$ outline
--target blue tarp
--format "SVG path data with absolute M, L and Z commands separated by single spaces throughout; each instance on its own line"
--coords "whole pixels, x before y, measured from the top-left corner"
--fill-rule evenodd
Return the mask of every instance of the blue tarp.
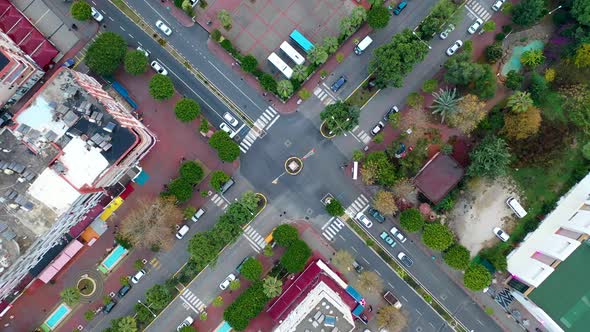
M 363 306 L 359 304 L 353 311 L 352 314 L 357 317 L 360 317 L 361 313 L 364 311 L 364 307 Z
M 129 95 L 128 91 L 119 83 L 115 80 L 112 84 L 113 89 L 119 93 L 130 105 L 133 109 L 137 109 L 138 106 L 134 101 Z
M 348 285 L 346 289 L 346 292 L 352 297 L 357 301 L 355 302 L 360 302 L 363 298 L 359 292 L 352 287 L 353 286 Z
M 132 180 L 139 185 L 144 185 L 147 181 L 149 178 L 149 174 L 143 170 Z

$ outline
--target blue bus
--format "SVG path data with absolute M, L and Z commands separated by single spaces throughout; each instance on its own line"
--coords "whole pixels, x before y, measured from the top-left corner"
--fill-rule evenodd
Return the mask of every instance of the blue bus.
M 290 38 L 295 42 L 307 53 L 309 53 L 314 47 L 313 43 L 312 43 L 302 34 L 296 29 L 290 34 Z

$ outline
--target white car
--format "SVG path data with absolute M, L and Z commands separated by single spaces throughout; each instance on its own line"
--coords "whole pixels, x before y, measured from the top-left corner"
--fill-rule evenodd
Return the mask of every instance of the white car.
M 231 126 L 235 127 L 239 124 L 238 120 L 233 117 L 229 112 L 225 112 L 227 113 L 224 113 L 223 117 Z
M 131 281 L 135 284 L 137 284 L 142 277 L 146 274 L 146 271 L 142 269 L 141 268 L 131 279 Z
M 498 11 L 499 11 L 506 0 L 499 0 L 497 1 L 492 5 L 492 9 L 497 12 Z
M 468 29 L 469 34 L 473 34 L 480 28 L 483 23 L 483 20 L 478 18 Z
M 227 133 L 228 133 L 230 138 L 232 138 L 237 134 L 224 122 L 222 122 L 219 126 L 219 128 Z
M 98 22 L 104 21 L 103 20 L 104 18 L 102 14 L 99 12 L 93 7 L 91 7 L 91 14 L 93 18 L 94 19 Z
M 176 234 L 176 238 L 180 240 L 186 235 L 189 230 L 189 226 L 187 225 L 183 225 L 178 231 Z
M 140 45 L 139 47 L 138 45 L 137 50 L 138 51 L 142 52 L 145 56 L 149 58 L 149 54 L 150 54 L 147 50 L 143 49 Z
M 168 73 L 166 69 L 158 62 L 154 60 L 150 64 L 153 69 L 158 73 L 163 75 L 167 75 Z
M 455 25 L 451 24 L 449 24 L 445 30 L 440 33 L 439 37 L 444 40 L 445 39 L 446 39 L 451 32 L 455 29 Z
M 159 19 L 156 23 L 156 27 L 166 35 L 166 36 L 170 36 L 172 34 L 172 30 L 165 24 L 160 20 Z
M 177 327 L 177 331 L 180 331 L 182 328 L 190 326 L 194 323 L 194 319 L 191 317 L 189 316 Z
M 452 46 L 447 49 L 446 53 L 448 56 L 452 56 L 453 55 L 463 46 L 463 42 L 461 40 L 457 40 Z
M 225 279 L 219 286 L 221 290 L 223 290 L 227 289 L 232 281 L 236 279 L 236 276 L 233 274 L 229 274 Z
M 493 230 L 494 233 L 501 241 L 506 242 L 508 241 L 509 237 L 509 235 L 504 231 L 500 228 L 499 227 L 495 227 Z
M 384 125 L 384 123 L 380 121 L 379 121 L 377 125 L 371 130 L 371 134 L 374 136 L 378 134 L 383 129 Z
M 395 238 L 401 243 L 405 243 L 407 239 L 396 227 L 392 227 L 390 231 L 390 232 L 394 237 Z
M 368 228 L 371 228 L 373 224 L 371 220 L 370 220 L 365 216 L 363 212 L 359 212 L 356 216 L 355 218 Z

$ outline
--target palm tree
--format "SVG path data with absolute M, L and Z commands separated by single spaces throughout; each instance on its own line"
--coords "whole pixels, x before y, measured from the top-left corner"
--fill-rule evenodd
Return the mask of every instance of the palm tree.
M 269 276 L 264 279 L 263 290 L 264 294 L 269 298 L 273 298 L 276 297 L 282 293 L 282 281 L 276 278 L 276 277 Z
M 326 37 L 323 42 L 323 46 L 328 53 L 331 54 L 335 52 L 338 48 L 339 47 L 338 40 L 336 37 Z
M 509 97 L 508 96 L 507 105 L 513 112 L 517 113 L 521 113 L 526 111 L 533 106 L 533 101 L 529 92 L 518 91 Z
M 79 303 L 80 299 L 80 291 L 75 287 L 68 287 L 63 290 L 60 294 L 60 296 L 65 303 L 69 306 L 73 306 Z
M 352 11 L 350 17 L 352 21 L 352 23 L 355 28 L 360 26 L 367 18 L 367 11 L 364 7 L 360 6 L 356 6 Z
M 222 26 L 226 29 L 230 29 L 232 25 L 232 20 L 231 16 L 227 10 L 223 9 L 221 10 L 220 10 L 217 16 Z
M 293 92 L 293 87 L 292 83 L 288 80 L 283 80 L 278 82 L 277 87 L 277 93 L 281 96 L 285 98 L 289 97 Z
M 293 69 L 293 73 L 292 75 L 293 79 L 300 81 L 304 81 L 307 77 L 307 67 L 302 65 L 296 65 Z
M 454 87 L 452 90 L 441 88 L 438 92 L 434 92 L 432 94 L 435 98 L 432 106 L 429 107 L 433 109 L 432 114 L 441 114 L 441 123 L 443 123 L 446 116 L 455 112 L 458 111 L 458 103 L 463 97 L 457 97 L 456 90 Z
M 320 65 L 326 62 L 329 56 L 328 53 L 323 46 L 317 46 L 313 48 L 309 54 L 309 61 L 317 65 Z
M 340 20 L 339 26 L 341 34 L 342 34 L 346 37 L 348 37 L 352 35 L 356 29 L 350 17 L 346 16 Z
M 138 331 L 136 319 L 130 316 L 126 316 L 121 318 L 120 319 L 117 325 L 117 331 L 124 332 L 136 332 Z
M 545 61 L 545 57 L 543 54 L 542 50 L 538 50 L 536 49 L 534 50 L 530 50 L 523 52 L 520 59 L 521 63 L 526 66 L 530 67 L 534 67 L 538 65 L 539 65 Z

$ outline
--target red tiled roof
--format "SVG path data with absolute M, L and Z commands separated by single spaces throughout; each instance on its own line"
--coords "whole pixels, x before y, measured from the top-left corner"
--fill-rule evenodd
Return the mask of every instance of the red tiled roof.
M 414 183 L 421 193 L 429 199 L 432 203 L 436 204 L 442 200 L 448 193 L 451 190 L 457 185 L 464 175 L 464 170 L 462 166 L 450 156 L 439 153 L 432 158 L 423 168 L 420 172 L 414 179 Z
M 5 34 L 7 32 L 12 28 L 21 20 L 22 20 L 22 16 L 20 12 L 14 7 L 9 7 L 7 11 L 1 16 L 0 21 L 0 27 Z

